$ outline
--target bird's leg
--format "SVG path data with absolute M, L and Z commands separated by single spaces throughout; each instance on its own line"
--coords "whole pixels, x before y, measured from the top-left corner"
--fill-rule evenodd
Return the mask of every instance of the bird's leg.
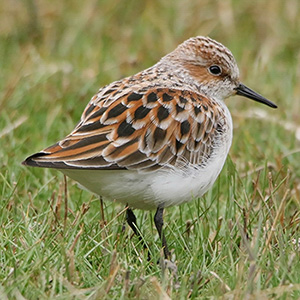
M 134 232 L 139 238 L 140 239 L 141 237 L 139 231 L 137 229 L 136 217 L 131 209 L 128 207 L 126 211 L 126 220 L 128 224 L 132 229 Z
M 161 240 L 165 258 L 169 260 L 171 255 L 170 254 L 167 244 L 165 236 L 162 229 L 163 225 L 163 214 L 164 208 L 162 207 L 158 207 L 156 212 L 154 218 L 155 225 L 159 234 L 159 236 Z
M 100 202 L 100 207 L 101 217 L 101 221 L 100 223 L 102 229 L 106 224 L 105 218 L 104 211 L 103 199 L 101 195 L 99 198 Z
M 128 207 L 126 211 L 126 220 L 128 224 L 132 229 L 139 239 L 139 240 L 143 245 L 144 249 L 147 249 L 148 251 L 148 256 L 147 260 L 150 261 L 151 258 L 149 250 L 138 229 L 136 221 L 136 217 L 131 209 Z

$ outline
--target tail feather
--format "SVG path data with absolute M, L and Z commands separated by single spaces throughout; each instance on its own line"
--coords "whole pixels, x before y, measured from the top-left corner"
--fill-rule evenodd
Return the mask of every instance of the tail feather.
M 63 169 L 70 168 L 64 162 L 60 161 L 51 161 L 43 160 L 43 156 L 44 157 L 50 154 L 51 153 L 39 152 L 38 152 L 26 158 L 22 163 L 22 165 L 36 167 L 50 168 Z

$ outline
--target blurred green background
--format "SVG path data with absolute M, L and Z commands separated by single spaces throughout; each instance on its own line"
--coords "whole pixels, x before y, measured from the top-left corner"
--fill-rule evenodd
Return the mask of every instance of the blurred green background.
M 173 297 L 189 298 L 222 296 L 226 292 L 228 297 L 269 297 L 269 290 L 284 299 L 300 297 L 290 285 L 299 285 L 299 253 L 291 245 L 288 251 L 283 246 L 299 239 L 300 174 L 300 1 L 258 0 L 249 1 L 227 0 L 220 1 L 114 0 L 58 1 L 10 0 L 0 2 L 0 140 L 1 254 L 0 297 L 17 298 L 21 295 L 31 299 L 38 298 L 77 299 L 86 297 L 130 298 Z M 210 36 L 230 48 L 238 63 L 242 82 L 276 103 L 279 109 L 273 110 L 243 98 L 235 97 L 226 100 L 234 120 L 234 138 L 230 156 L 217 184 L 203 201 L 212 209 L 202 211 L 201 199 L 180 207 L 170 209 L 165 218 L 171 241 L 185 231 L 186 222 L 208 214 L 194 229 L 192 239 L 198 240 L 197 229 L 204 242 L 216 230 L 220 215 L 236 224 L 232 229 L 224 219 L 221 228 L 222 240 L 211 239 L 208 247 L 232 237 L 228 232 L 235 229 L 234 237 L 239 241 L 243 238 L 238 223 L 242 224 L 245 211 L 249 213 L 246 226 L 257 244 L 250 240 L 260 260 L 255 263 L 242 251 L 233 255 L 219 251 L 214 266 L 203 259 L 208 250 L 200 243 L 195 245 L 186 237 L 176 243 L 182 247 L 173 246 L 178 267 L 180 288 L 173 287 L 176 280 L 162 276 L 159 266 L 140 265 L 135 261 L 138 251 L 124 250 L 124 245 L 138 241 L 133 238 L 127 242 L 130 231 L 121 229 L 125 214 L 117 215 L 124 209 L 117 204 L 107 202 L 105 209 L 109 225 L 105 230 L 109 251 L 104 255 L 101 249 L 93 255 L 94 264 L 86 260 L 86 253 L 93 250 L 92 236 L 96 235 L 103 242 L 103 227 L 99 228 L 100 213 L 98 199 L 79 189 L 69 180 L 69 218 L 63 227 L 63 178 L 57 171 L 25 168 L 19 165 L 25 157 L 52 144 L 70 132 L 78 121 L 86 104 L 101 86 L 149 67 L 187 38 L 199 35 Z M 273 224 L 276 236 L 282 238 L 282 248 L 273 248 L 268 255 L 263 245 Z M 145 227 L 145 239 L 150 242 L 155 236 L 157 247 L 159 243 L 146 212 L 138 212 L 138 216 Z M 114 270 L 113 250 L 118 253 L 116 277 L 111 277 Z M 197 283 L 190 284 L 197 273 L 197 267 L 201 266 L 201 277 Z M 80 244 L 73 242 L 83 223 Z M 263 199 L 271 198 L 270 206 L 260 206 Z M 91 206 L 87 214 L 82 213 L 84 202 Z M 257 180 L 261 186 L 256 190 L 252 185 Z M 74 244 L 74 257 L 67 251 Z M 278 245 L 280 238 L 275 238 L 272 245 Z M 265 267 L 270 261 L 274 262 L 266 271 Z M 255 276 L 248 273 L 252 265 Z M 140 279 L 147 283 L 139 286 Z

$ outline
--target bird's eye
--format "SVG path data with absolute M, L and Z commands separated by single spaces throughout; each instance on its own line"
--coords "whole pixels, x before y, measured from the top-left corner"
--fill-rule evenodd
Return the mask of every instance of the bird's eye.
M 211 74 L 216 76 L 221 74 L 222 70 L 221 69 L 218 65 L 213 65 L 208 68 L 208 69 Z

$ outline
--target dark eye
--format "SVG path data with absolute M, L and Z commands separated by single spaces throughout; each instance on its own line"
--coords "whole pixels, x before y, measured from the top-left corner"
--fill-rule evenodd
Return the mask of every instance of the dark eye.
M 217 65 L 213 65 L 208 68 L 210 73 L 213 75 L 220 75 L 222 71 L 220 67 Z

